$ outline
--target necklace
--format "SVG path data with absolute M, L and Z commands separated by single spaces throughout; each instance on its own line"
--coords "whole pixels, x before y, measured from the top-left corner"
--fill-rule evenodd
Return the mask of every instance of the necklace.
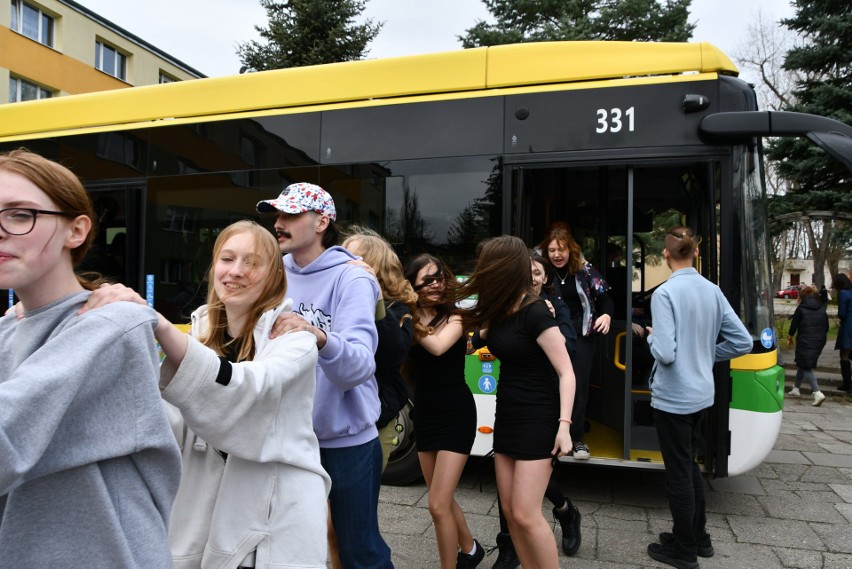
M 559 280 L 561 285 L 564 285 L 566 280 L 570 274 L 570 269 L 566 271 L 566 273 L 564 277 L 560 276 L 558 272 L 554 266 L 554 272 Z

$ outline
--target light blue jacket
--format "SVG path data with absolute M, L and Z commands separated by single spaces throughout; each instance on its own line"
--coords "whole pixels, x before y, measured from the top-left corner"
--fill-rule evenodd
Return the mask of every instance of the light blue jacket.
M 751 336 L 718 287 L 703 277 L 693 267 L 676 271 L 654 292 L 651 302 L 653 333 L 647 338 L 655 363 L 650 382 L 652 395 L 651 404 L 653 408 L 676 414 L 691 414 L 713 405 L 714 397 L 713 363 L 748 354 L 754 344 Z M 716 343 L 720 334 L 723 339 L 720 343 Z

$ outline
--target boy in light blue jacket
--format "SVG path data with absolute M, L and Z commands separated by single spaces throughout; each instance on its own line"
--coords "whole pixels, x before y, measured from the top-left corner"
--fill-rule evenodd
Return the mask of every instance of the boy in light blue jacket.
M 687 227 L 676 227 L 667 234 L 663 254 L 672 274 L 655 292 L 652 299 L 653 328 L 648 327 L 648 343 L 655 362 L 650 382 L 652 396 L 651 403 L 666 471 L 666 491 L 673 520 L 673 531 L 660 533 L 659 542 L 648 545 L 648 555 L 658 561 L 683 569 L 698 568 L 697 555 L 710 558 L 714 552 L 706 526 L 704 484 L 700 469 L 694 459 L 700 447 L 702 411 L 712 406 L 714 401 L 713 364 L 751 352 L 753 342 L 751 336 L 718 287 L 699 274 L 692 266 L 697 250 L 693 232 Z

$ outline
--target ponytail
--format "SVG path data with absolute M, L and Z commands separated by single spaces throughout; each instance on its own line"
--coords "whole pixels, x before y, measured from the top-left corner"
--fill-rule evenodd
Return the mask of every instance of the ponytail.
M 696 245 L 694 232 L 690 228 L 683 226 L 678 226 L 670 229 L 665 238 L 665 248 L 669 253 L 670 257 L 678 261 L 690 259 L 693 257 Z

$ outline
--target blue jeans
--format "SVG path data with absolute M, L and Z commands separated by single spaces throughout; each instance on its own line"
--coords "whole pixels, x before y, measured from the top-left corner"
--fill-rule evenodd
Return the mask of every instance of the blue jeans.
M 331 516 L 337 539 L 340 556 L 344 569 L 393 569 L 390 550 L 379 532 L 377 508 L 381 481 L 382 455 L 379 438 L 364 444 L 346 448 L 320 448 L 322 465 L 333 481 L 329 495 Z
M 672 531 L 677 549 L 682 553 L 695 556 L 698 542 L 706 542 L 709 538 L 706 527 L 704 480 L 695 458 L 700 449 L 702 412 L 680 415 L 654 409 L 653 413 L 659 440 L 660 448 L 665 468 L 665 487 L 673 522 Z

